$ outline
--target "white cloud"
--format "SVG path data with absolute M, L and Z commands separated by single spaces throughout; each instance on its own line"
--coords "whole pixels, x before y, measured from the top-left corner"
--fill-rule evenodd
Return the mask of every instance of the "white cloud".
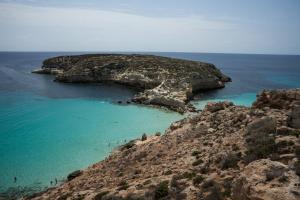
M 197 16 L 167 18 L 149 17 L 141 16 L 120 12 L 88 9 L 39 7 L 24 5 L 0 3 L 0 16 L 1 34 L 0 43 L 3 50 L 49 50 L 56 51 L 67 50 L 79 51 L 83 50 L 94 51 L 187 51 L 215 51 L 220 44 L 223 46 L 229 43 L 224 40 L 227 35 L 232 33 L 236 25 L 220 20 L 212 20 Z

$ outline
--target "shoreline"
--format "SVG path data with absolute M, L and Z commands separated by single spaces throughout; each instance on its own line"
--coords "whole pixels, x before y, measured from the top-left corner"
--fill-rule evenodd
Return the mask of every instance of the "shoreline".
M 92 155 L 88 155 L 86 159 L 82 159 L 81 155 L 77 160 L 81 160 L 84 162 L 89 164 L 79 165 L 82 167 L 79 167 L 72 162 L 74 167 L 71 168 L 71 170 L 67 170 L 66 173 L 63 173 L 64 177 L 67 177 L 67 174 L 77 168 L 83 169 L 87 167 L 91 164 L 105 158 L 104 156 L 108 156 L 110 154 L 101 153 L 103 148 L 103 152 L 106 152 L 105 149 L 112 148 L 111 146 L 117 146 L 123 144 L 123 140 L 126 139 L 126 140 L 133 139 L 137 137 L 140 137 L 143 132 L 150 133 L 154 133 L 157 131 L 164 131 L 169 125 L 171 121 L 176 121 L 181 116 L 177 113 L 166 109 L 158 109 L 145 106 L 138 104 L 129 104 L 127 107 L 127 104 L 122 105 L 109 101 L 104 104 L 96 99 L 76 98 L 58 99 L 45 97 L 41 98 L 40 96 L 32 95 L 34 93 L 25 93 L 31 95 L 26 95 L 20 94 L 23 98 L 30 99 L 28 104 L 26 104 L 28 108 L 25 112 L 31 112 L 31 106 L 28 107 L 28 105 L 35 105 L 44 110 L 48 110 L 48 105 L 53 105 L 51 112 L 56 110 L 54 107 L 66 106 L 70 108 L 74 108 L 73 104 L 84 107 L 80 110 L 85 110 L 86 106 L 94 107 L 94 112 L 90 113 L 88 108 L 86 115 L 82 116 L 79 111 L 73 112 L 73 115 L 87 119 L 91 119 L 93 121 L 88 121 L 86 120 L 82 122 L 77 120 L 78 124 L 83 123 L 87 124 L 82 127 L 89 126 L 86 122 L 89 122 L 93 124 L 95 120 L 100 121 L 100 124 L 106 124 L 101 122 L 102 116 L 97 116 L 93 117 L 95 112 L 99 112 L 105 108 L 118 111 L 119 114 L 124 113 L 131 113 L 132 117 L 128 116 L 127 120 L 123 120 L 123 115 L 116 117 L 111 118 L 108 116 L 105 117 L 105 113 L 101 114 L 106 118 L 110 118 L 105 121 L 112 122 L 106 126 L 122 127 L 119 135 L 114 136 L 106 138 L 105 134 L 100 134 L 101 130 L 101 125 L 98 125 L 99 128 L 95 129 L 96 131 L 87 127 L 87 129 L 83 128 L 84 130 L 79 132 L 83 132 L 88 131 L 93 134 L 85 134 L 87 137 L 94 138 L 96 133 L 98 133 L 100 140 L 104 137 L 103 144 L 95 141 L 95 144 L 100 144 L 97 146 L 86 146 L 91 151 Z M 42 189 L 44 185 L 50 186 L 50 180 L 54 180 L 54 176 L 61 180 L 61 170 L 58 170 L 58 174 L 52 173 L 49 176 L 46 172 L 50 170 L 41 170 L 37 169 L 37 171 L 33 170 L 27 170 L 28 168 L 25 169 L 25 163 L 24 166 L 24 172 L 20 167 L 11 165 L 16 169 L 17 174 L 15 175 L 8 172 L 7 175 L 5 173 L 1 182 L 5 186 L 1 192 L 5 189 L 10 186 L 18 188 L 19 185 L 26 190 L 30 190 L 31 186 L 35 189 L 37 185 L 32 185 L 35 180 L 42 182 Z M 124 131 L 126 128 L 126 121 L 130 122 L 131 118 L 134 125 L 135 122 L 139 123 L 143 121 L 132 115 L 139 112 L 142 117 L 150 121 L 148 122 L 159 123 L 154 127 L 149 129 L 147 125 L 136 125 L 132 131 Z M 37 164 L 42 163 L 40 162 L 46 163 L 41 159 L 43 158 L 39 158 L 32 162 L 32 168 L 36 169 Z M 64 133 L 66 139 L 73 138 L 72 134 L 76 134 L 80 131 L 70 131 L 70 133 Z M 13 176 L 17 176 L 19 184 L 14 185 L 13 182 Z M 36 179 L 28 177 L 31 179 L 26 179 L 28 172 L 31 172 Z M 14 92 L 13 92 L 8 95 L 10 95 L 9 99 L 15 98 L 14 94 L 19 94 Z M 65 150 L 67 153 L 62 152 L 62 154 L 68 156 L 69 149 L 67 146 Z M 36 149 L 35 140 L 31 142 L 32 148 Z M 49 163 L 52 166 L 56 166 L 55 162 L 51 159 L 49 159 L 53 162 Z M 64 162 L 60 164 L 63 166 L 66 165 L 68 166 L 69 162 Z M 59 162 L 63 156 L 58 156 L 56 160 Z M 55 120 L 51 122 L 56 124 L 60 120 Z M 6 172 L 6 168 L 4 164 L 3 169 L 3 173 Z M 42 133 L 45 130 L 36 131 L 42 135 Z M 118 133 L 115 131 L 110 131 L 109 134 Z M 59 131 L 55 130 L 58 134 L 58 135 L 64 131 Z M 41 172 L 45 173 L 45 177 L 41 176 Z M 49 141 L 49 145 L 52 145 L 52 140 L 50 137 L 51 141 Z M 63 167 L 57 166 L 63 170 L 67 167 Z M 51 133 L 49 131 L 45 131 L 47 135 Z M 78 150 L 82 151 L 82 148 L 78 146 Z M 28 126 L 34 128 L 37 126 L 33 125 Z M 71 156 L 76 157 L 76 155 L 69 154 Z M 36 152 L 32 154 L 36 157 Z M 53 135 L 54 139 L 58 136 Z M 50 157 L 52 155 L 50 151 L 49 153 Z M 10 164 L 13 159 L 9 160 Z M 107 128 L 103 130 L 103 131 L 107 131 Z M 91 162 L 85 161 L 87 160 L 91 160 Z M 48 175 L 51 179 L 47 179 Z M 160 123 L 159 119 L 163 120 Z M 75 118 L 72 116 L 71 120 Z M 67 131 L 69 129 L 62 129 Z M 14 158 L 16 156 L 10 155 Z M 53 169 L 55 173 L 57 170 Z M 35 116 L 34 112 L 32 116 Z M 51 127 L 50 130 L 54 130 Z M 25 137 L 31 137 L 30 135 Z M 58 138 L 62 138 L 59 135 Z M 85 143 L 85 140 L 82 142 Z M 39 183 L 37 186 L 40 186 Z M 47 115 L 50 113 L 46 113 Z M 43 106 L 46 105 L 46 107 Z M 48 156 L 48 154 L 45 155 Z
M 60 194 L 55 191 L 60 188 L 64 188 L 71 183 L 79 183 L 81 179 L 86 180 L 84 177 L 91 173 L 94 173 L 95 170 L 98 171 L 98 168 L 106 165 L 110 166 L 111 160 L 120 159 L 120 153 L 122 158 L 124 154 L 135 154 L 135 152 L 143 152 L 142 148 L 143 149 L 149 146 L 157 145 L 162 142 L 162 140 L 168 143 L 172 142 L 173 139 L 178 137 L 184 140 L 184 137 L 191 137 L 187 135 L 182 135 L 182 133 L 190 130 L 189 126 L 199 125 L 199 122 L 193 122 L 198 120 L 199 116 L 206 115 L 210 113 L 213 114 L 221 113 L 224 109 L 229 111 L 237 109 L 238 112 L 242 111 L 242 113 L 250 109 L 253 109 L 254 105 L 257 113 L 262 112 L 258 115 L 262 115 L 263 112 L 270 112 L 274 114 L 272 109 L 267 106 L 278 106 L 278 104 L 272 102 L 280 102 L 281 106 L 293 106 L 289 103 L 285 103 L 287 96 L 281 94 L 285 91 L 288 95 L 288 92 L 292 93 L 291 97 L 287 98 L 296 98 L 300 100 L 300 89 L 289 89 L 291 90 L 286 90 L 264 91 L 260 94 L 255 102 L 252 107 L 236 106 L 228 102 L 212 103 L 208 103 L 202 113 L 199 113 L 194 116 L 188 116 L 182 119 L 171 124 L 168 128 L 163 135 L 152 135 L 145 138 L 140 138 L 134 139 L 134 142 L 129 141 L 129 142 L 123 145 L 117 146 L 105 159 L 93 164 L 77 173 L 70 179 L 60 185 L 56 187 L 52 187 L 40 192 L 27 197 L 29 199 L 39 199 L 46 194 Z M 126 188 L 121 190 L 115 190 L 123 197 L 129 195 L 126 185 Z M 157 177 L 169 177 L 169 172 L 164 171 L 163 173 Z M 86 199 L 93 199 L 94 193 Z M 272 100 L 272 97 L 268 97 L 269 93 L 271 95 L 275 95 Z M 296 96 L 291 92 L 295 91 L 298 96 Z M 269 103 L 263 98 L 269 98 Z M 207 130 L 212 133 L 217 130 Z M 239 114 L 234 113 L 234 117 Z M 174 174 L 176 172 L 172 172 L 170 175 Z M 261 161 L 264 162 L 270 162 L 268 161 Z M 133 152 L 132 149 L 136 149 Z M 125 193 L 121 192 L 125 190 Z
M 213 155 L 212 159 L 216 159 L 220 152 L 227 148 L 226 141 L 230 142 L 235 138 L 236 143 L 231 145 L 237 145 L 238 148 L 234 147 L 233 153 L 240 150 L 243 156 L 246 149 L 251 147 L 246 147 L 240 134 L 245 131 L 256 133 L 256 129 L 265 127 L 268 129 L 259 129 L 266 131 L 273 130 L 273 126 L 277 126 L 277 133 L 280 129 L 280 134 L 276 136 L 276 141 L 293 137 L 295 137 L 294 142 L 299 142 L 296 136 L 289 135 L 288 137 L 281 134 L 292 134 L 293 132 L 283 133 L 286 113 L 298 103 L 294 99 L 300 99 L 300 90 L 296 89 L 292 90 L 263 91 L 251 108 L 240 106 L 235 106 L 230 102 L 213 103 L 207 104 L 203 112 L 191 117 L 183 119 L 172 124 L 166 131 L 164 135 L 150 137 L 143 140 L 145 141 L 137 140 L 137 144 L 125 145 L 118 150 L 109 155 L 106 159 L 90 166 L 70 180 L 58 187 L 37 195 L 31 199 L 40 199 L 45 196 L 52 197 L 58 197 L 64 194 L 66 198 L 80 195 L 84 199 L 96 199 L 96 197 L 124 198 L 129 196 L 134 199 L 146 195 L 148 191 L 153 189 L 155 194 L 155 185 L 161 183 L 165 180 L 172 184 L 175 175 L 183 173 L 186 169 L 196 174 L 192 179 L 192 184 L 188 188 L 197 191 L 202 189 L 196 185 L 195 181 L 198 176 L 202 177 L 199 184 L 203 184 L 212 179 L 217 184 L 221 185 L 223 179 L 221 173 L 227 173 L 234 177 L 231 195 L 238 197 L 239 193 L 234 192 L 239 185 L 237 184 L 245 170 L 258 170 L 261 168 L 276 166 L 281 166 L 288 171 L 288 179 L 285 181 L 295 181 L 299 180 L 292 170 L 285 168 L 285 164 L 294 157 L 281 157 L 274 161 L 263 158 L 253 159 L 248 165 L 241 161 L 239 157 L 234 167 L 223 167 L 220 172 L 218 164 L 212 164 L 204 175 L 198 167 L 207 162 L 206 153 Z M 196 136 L 198 127 L 208 126 L 207 121 L 213 116 L 217 117 L 219 115 L 232 120 L 238 120 L 239 123 L 229 128 L 224 127 L 220 131 L 211 124 L 206 133 Z M 197 153 L 203 161 L 198 164 L 195 159 L 196 153 L 192 151 L 196 146 L 207 150 L 201 153 Z M 188 199 L 194 199 L 193 193 L 183 189 L 180 192 L 185 194 Z M 220 149 L 210 148 L 205 148 L 205 141 L 214 145 L 218 144 Z M 284 196 L 294 200 L 296 194 L 283 192 Z M 189 179 L 177 179 L 179 185 L 184 180 L 184 184 L 190 184 Z M 158 156 L 161 150 L 160 160 L 151 160 L 152 155 Z M 152 182 L 149 186 L 141 184 L 150 178 Z M 219 143 L 218 134 L 222 134 L 224 143 Z M 277 112 L 278 108 L 274 108 L 271 106 L 281 106 L 282 112 Z M 137 170 L 147 170 L 146 174 L 135 172 Z M 274 125 L 271 119 L 277 118 L 277 125 Z M 281 186 L 280 192 L 286 191 L 285 186 Z M 216 126 L 227 126 L 225 120 L 224 122 Z M 297 131 L 297 128 L 290 128 L 286 131 Z M 250 129 L 250 124 L 259 123 L 259 127 L 253 125 Z M 171 195 L 172 187 L 165 195 Z M 203 195 L 211 195 L 210 189 Z M 270 183 L 266 182 L 266 187 L 273 183 L 272 179 Z M 95 189 L 93 185 L 101 182 Z M 116 180 L 127 180 L 124 183 Z M 141 183 L 140 189 L 135 188 Z M 172 164 L 171 160 L 177 163 L 176 165 Z M 266 189 L 265 195 L 270 195 Z M 242 125 L 247 121 L 248 125 Z M 267 97 L 269 94 L 275 96 Z M 188 156 L 186 150 L 190 152 Z M 281 102 L 280 105 L 275 102 Z M 165 159 L 169 160 L 169 164 Z M 268 101 L 263 99 L 268 98 Z M 192 143 L 191 138 L 194 138 Z M 197 139 L 200 136 L 201 140 Z

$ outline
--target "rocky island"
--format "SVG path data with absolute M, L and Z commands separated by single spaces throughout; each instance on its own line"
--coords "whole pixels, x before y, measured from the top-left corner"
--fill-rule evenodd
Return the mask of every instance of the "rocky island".
M 150 136 L 143 135 L 141 139 L 134 140 L 120 147 L 106 159 L 91 166 L 87 169 L 71 173 L 68 177 L 68 181 L 57 187 L 50 188 L 46 191 L 28 198 L 38 200 L 46 199 L 65 200 L 83 199 L 88 200 L 115 200 L 128 199 L 132 200 L 149 199 L 189 199 L 212 200 L 296 200 L 300 198 L 300 89 L 287 90 L 263 91 L 258 97 L 252 107 L 236 106 L 229 102 L 209 103 L 202 112 L 172 124 L 163 135 L 157 134 Z
M 131 99 L 135 102 L 148 105 L 156 105 L 163 106 L 181 113 L 188 111 L 193 111 L 194 107 L 188 103 L 194 94 L 202 90 L 209 90 L 224 87 L 224 83 L 230 81 L 230 78 L 224 74 L 212 64 L 201 62 L 185 60 L 149 55 L 140 55 L 134 54 L 130 55 L 114 54 L 92 54 L 88 55 L 62 56 L 51 58 L 44 61 L 42 68 L 32 72 L 36 73 L 55 74 L 55 81 L 75 83 L 80 83 L 111 82 L 129 86 L 141 91 Z

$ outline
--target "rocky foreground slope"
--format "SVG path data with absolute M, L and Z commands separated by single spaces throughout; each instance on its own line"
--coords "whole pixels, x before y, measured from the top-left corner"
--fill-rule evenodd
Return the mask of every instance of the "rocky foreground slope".
M 236 106 L 229 102 L 213 103 L 208 104 L 202 112 L 192 117 L 173 123 L 163 136 L 157 134 L 148 138 L 144 135 L 140 140 L 132 141 L 118 149 L 106 159 L 89 167 L 85 170 L 76 172 L 70 175 L 67 182 L 56 188 L 52 188 L 41 194 L 31 197 L 33 199 L 55 199 L 59 200 L 76 199 L 106 200 L 111 199 L 179 199 L 228 200 L 300 200 L 300 89 L 292 90 L 263 91 L 251 108 Z
M 48 59 L 44 61 L 41 69 L 33 71 L 35 73 L 46 73 L 56 75 L 55 80 L 63 82 L 112 82 L 129 86 L 141 90 L 133 99 L 133 101 L 144 104 L 159 105 L 179 112 L 183 112 L 194 109 L 192 105 L 187 102 L 194 96 L 192 95 L 200 90 L 216 89 L 224 87 L 224 83 L 230 81 L 230 78 L 221 73 L 213 64 L 149 55 L 129 55 L 107 54 L 92 54 L 90 55 L 68 56 L 62 56 Z

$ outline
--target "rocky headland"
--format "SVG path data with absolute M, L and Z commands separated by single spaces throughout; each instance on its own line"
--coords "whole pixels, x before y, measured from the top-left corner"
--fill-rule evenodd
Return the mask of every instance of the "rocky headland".
M 224 74 L 212 64 L 201 62 L 178 59 L 151 55 L 140 55 L 134 54 L 130 55 L 114 54 L 91 54 L 89 55 L 62 56 L 51 58 L 44 61 L 41 69 L 35 70 L 32 73 L 54 74 L 56 81 L 75 83 L 89 83 L 102 82 L 106 83 L 111 82 L 128 86 L 139 90 L 140 92 L 131 99 L 135 102 L 148 105 L 156 105 L 163 106 L 181 113 L 188 111 L 194 111 L 195 109 L 189 102 L 194 94 L 202 90 L 207 90 L 225 87 L 224 83 L 230 81 L 230 78 Z
M 120 147 L 104 160 L 91 166 L 87 169 L 70 174 L 68 181 L 57 187 L 51 188 L 44 192 L 30 197 L 29 199 L 77 200 L 82 199 L 88 200 L 139 199 L 185 199 L 220 200 L 296 200 L 300 198 L 300 89 L 264 91 L 258 96 L 252 107 L 235 106 L 232 102 L 209 103 L 202 112 L 172 124 L 163 135 L 157 134 L 150 136 L 144 135 L 139 139 L 130 142 Z

